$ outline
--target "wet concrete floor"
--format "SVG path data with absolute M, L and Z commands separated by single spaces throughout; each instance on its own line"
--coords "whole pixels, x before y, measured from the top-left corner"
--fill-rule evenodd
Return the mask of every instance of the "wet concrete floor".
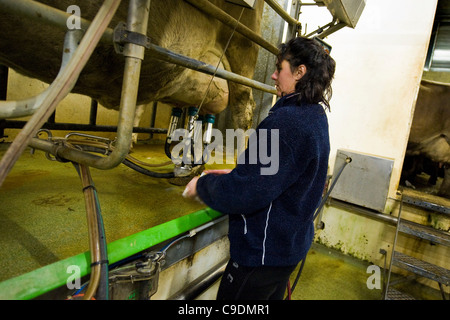
M 360 260 L 319 244 L 314 243 L 307 256 L 303 270 L 301 274 L 297 285 L 292 294 L 292 300 L 383 300 L 383 268 L 380 268 L 380 288 L 374 287 L 369 288 L 367 284 L 368 278 L 374 273 L 367 270 L 371 263 Z M 418 300 L 442 300 L 440 292 L 434 289 L 422 285 L 414 280 L 407 280 L 401 276 L 393 274 L 391 280 L 401 282 L 394 287 L 399 290 Z M 291 276 L 290 281 L 292 286 L 298 273 L 299 265 Z M 374 284 L 375 282 L 369 279 L 369 283 Z

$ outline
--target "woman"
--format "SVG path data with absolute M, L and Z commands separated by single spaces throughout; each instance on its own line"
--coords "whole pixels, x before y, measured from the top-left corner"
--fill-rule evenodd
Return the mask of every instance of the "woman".
M 255 164 L 239 164 L 231 171 L 209 171 L 207 175 L 193 178 L 186 188 L 186 195 L 193 198 L 199 197 L 205 204 L 218 211 L 229 215 L 230 260 L 227 266 L 219 288 L 217 299 L 235 300 L 240 299 L 283 299 L 289 277 L 297 265 L 306 255 L 314 237 L 313 215 L 321 199 L 327 173 L 329 152 L 329 139 L 327 118 L 324 109 L 330 108 L 331 84 L 335 69 L 335 62 L 317 41 L 311 39 L 298 37 L 282 45 L 277 57 L 276 70 L 272 76 L 280 98 L 270 111 L 268 116 L 260 123 L 256 131 L 257 136 L 262 130 L 277 131 L 278 135 L 266 134 L 266 150 L 272 150 L 272 144 L 277 143 L 279 164 L 278 171 L 273 174 L 261 174 L 265 164 L 260 161 Z M 247 160 L 249 155 L 248 148 L 245 152 Z

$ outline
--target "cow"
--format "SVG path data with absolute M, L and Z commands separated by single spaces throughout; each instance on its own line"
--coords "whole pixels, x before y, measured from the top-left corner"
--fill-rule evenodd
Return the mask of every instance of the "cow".
M 450 84 L 426 80 L 422 79 L 417 99 L 406 152 L 406 156 L 423 156 L 428 158 L 432 161 L 439 164 L 444 167 L 444 178 L 437 194 L 450 199 Z
M 232 29 L 214 18 L 205 14 L 184 0 L 156 0 L 151 2 L 147 35 L 153 44 L 169 50 L 249 78 L 253 77 L 259 46 L 237 33 L 232 36 Z M 251 88 L 215 77 L 210 86 L 211 76 L 202 73 L 153 58 L 150 54 L 146 54 L 142 66 L 137 104 L 141 105 L 154 101 L 160 101 L 176 107 L 198 106 L 204 100 L 200 113 L 218 114 L 228 106 L 231 110 L 234 126 L 245 130 L 251 127 L 252 112 L 255 106 Z M 0 29 L 9 31 L 0 33 L 0 63 L 14 69 L 21 74 L 49 83 L 53 81 L 59 71 L 65 30 L 54 27 L 0 11 Z M 96 100 L 106 108 L 119 109 L 124 63 L 124 57 L 116 53 L 113 44 L 100 42 L 81 74 L 72 92 L 86 95 Z M 41 2 L 65 12 L 69 6 L 75 5 L 79 7 L 83 19 L 92 20 L 103 2 L 99 1 L 78 0 L 38 0 Z M 259 34 L 264 2 L 258 0 L 253 9 L 246 8 L 243 12 L 240 22 Z M 224 0 L 210 0 L 213 4 L 237 19 L 242 11 L 242 7 Z M 127 21 L 128 1 L 122 1 L 110 25 L 111 29 L 123 21 Z M 222 57 L 226 45 L 230 38 L 229 46 Z

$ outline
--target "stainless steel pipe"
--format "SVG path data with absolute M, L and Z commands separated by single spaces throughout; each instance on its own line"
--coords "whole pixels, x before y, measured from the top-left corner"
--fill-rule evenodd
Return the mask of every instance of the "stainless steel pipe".
M 350 203 L 335 199 L 330 199 L 330 205 L 336 207 L 370 218 L 390 225 L 397 225 L 397 217 L 382 213 L 378 213 L 368 209 L 358 206 L 354 205 Z
M 264 0 L 279 16 L 289 24 L 293 26 L 300 26 L 301 24 L 300 22 L 295 19 L 287 12 L 274 0 Z
M 58 81 L 55 80 L 47 89 L 38 95 L 33 97 L 14 101 L 9 100 L 7 101 L 0 101 L 0 119 L 16 118 L 28 116 L 34 114 L 39 107 L 40 107 L 47 96 L 54 88 Z M 63 73 L 65 67 L 70 60 L 76 50 L 81 39 L 84 34 L 82 30 L 68 30 L 65 36 L 63 50 L 61 67 L 57 76 L 56 79 L 59 79 Z M 75 80 L 70 90 L 72 90 L 76 82 Z
M 141 68 L 141 64 L 144 57 L 145 47 L 131 43 L 127 43 L 124 48 L 125 62 L 125 68 L 124 72 L 120 106 L 118 127 L 117 136 L 117 142 L 113 151 L 107 158 L 100 158 L 90 165 L 96 168 L 103 169 L 109 169 L 121 164 L 129 152 L 131 145 L 134 119 L 135 119 L 136 106 Z M 150 0 L 130 0 L 129 5 L 127 23 L 127 27 L 129 31 L 140 33 L 145 35 L 147 31 L 150 7 Z
M 149 51 L 149 55 L 157 59 L 172 63 L 194 70 L 211 75 L 216 71 L 215 76 L 227 80 L 270 93 L 276 94 L 276 90 L 275 87 L 256 81 L 222 69 L 216 69 L 216 67 L 194 59 L 175 53 L 150 43 Z

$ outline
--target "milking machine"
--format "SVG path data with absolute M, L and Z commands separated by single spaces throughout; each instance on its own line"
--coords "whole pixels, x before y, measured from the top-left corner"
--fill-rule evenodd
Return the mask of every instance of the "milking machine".
M 165 154 L 175 163 L 174 174 L 175 178 L 183 178 L 190 179 L 194 175 L 198 174 L 203 168 L 209 157 L 207 153 L 207 148 L 210 144 L 212 139 L 212 131 L 215 120 L 215 116 L 211 114 L 203 115 L 198 115 L 199 108 L 190 106 L 187 110 L 187 121 L 184 129 L 179 125 L 182 123 L 183 109 L 175 107 L 172 111 L 165 143 Z M 171 149 L 173 143 L 176 143 L 180 147 Z

